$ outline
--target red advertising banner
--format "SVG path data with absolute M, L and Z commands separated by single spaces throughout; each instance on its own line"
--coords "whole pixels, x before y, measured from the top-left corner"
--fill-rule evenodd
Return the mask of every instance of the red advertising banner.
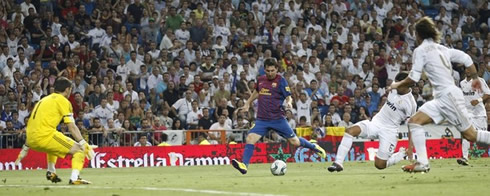
M 230 160 L 235 159 L 241 160 L 244 144 L 238 144 L 234 145 L 210 145 L 202 146 L 196 145 L 180 146 L 158 147 L 111 147 L 95 149 L 96 155 L 94 159 L 85 163 L 85 167 L 96 168 L 142 167 L 186 166 L 203 165 L 225 165 L 230 164 Z M 321 158 L 310 150 L 302 147 L 295 147 L 287 143 L 262 143 L 255 145 L 255 151 L 250 163 L 270 163 L 277 159 L 285 160 L 288 162 L 330 162 L 335 160 L 335 153 L 339 144 L 338 142 L 319 142 L 319 145 L 323 147 L 327 152 L 326 159 Z M 46 154 L 30 150 L 27 156 L 18 167 L 14 163 L 20 149 L 2 149 L 0 152 L 0 170 L 14 170 L 37 169 L 46 168 Z M 461 156 L 461 141 L 458 139 L 432 139 L 427 141 L 428 156 L 436 159 L 443 158 L 456 158 Z M 356 161 L 373 160 L 379 144 L 376 140 L 367 142 L 354 142 L 353 145 L 346 158 L 349 161 Z M 473 146 L 470 152 L 472 156 L 483 157 L 489 157 L 489 146 L 483 146 L 478 147 Z M 69 155 L 63 159 L 58 159 L 57 168 L 71 168 L 71 156 Z M 402 146 L 407 147 L 408 141 L 400 141 L 397 146 L 396 151 Z

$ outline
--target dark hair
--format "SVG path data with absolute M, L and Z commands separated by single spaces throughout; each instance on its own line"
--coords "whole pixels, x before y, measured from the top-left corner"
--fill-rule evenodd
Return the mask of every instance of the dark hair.
M 408 73 L 406 72 L 399 72 L 395 77 L 395 81 L 398 82 L 404 80 L 407 76 L 408 78 Z
M 168 135 L 164 133 L 162 133 L 161 136 L 161 140 L 162 142 L 166 142 L 168 139 Z
M 441 36 L 439 31 L 438 31 L 436 26 L 431 18 L 427 17 L 422 17 L 416 22 L 415 27 L 417 33 L 419 37 L 423 40 L 431 38 L 435 41 L 433 42 L 439 42 Z
M 55 92 L 60 93 L 60 92 L 64 92 L 66 89 L 71 87 L 72 85 L 71 81 L 68 79 L 64 77 L 58 77 L 54 83 L 54 88 Z
M 265 59 L 264 67 L 266 68 L 270 66 L 274 66 L 277 70 L 278 69 L 278 65 L 275 63 L 273 59 L 267 59 L 266 61 Z

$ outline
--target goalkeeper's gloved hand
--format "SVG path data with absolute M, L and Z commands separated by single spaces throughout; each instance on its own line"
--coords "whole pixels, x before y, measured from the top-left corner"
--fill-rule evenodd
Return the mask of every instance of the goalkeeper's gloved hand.
M 28 153 L 29 147 L 24 144 L 21 151 L 20 151 L 18 156 L 15 162 L 15 165 L 19 165 L 19 164 L 22 160 L 22 159 L 26 157 Z
M 86 141 L 82 139 L 82 140 L 77 143 L 81 146 L 81 147 L 83 151 L 84 152 L 87 159 L 89 160 L 93 159 L 93 158 L 95 155 L 95 153 L 93 149 L 96 148 L 97 148 L 97 146 L 91 145 L 89 145 Z

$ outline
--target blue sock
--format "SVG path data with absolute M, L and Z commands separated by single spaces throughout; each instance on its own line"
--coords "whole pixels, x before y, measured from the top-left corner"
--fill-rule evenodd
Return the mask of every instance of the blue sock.
M 252 156 L 254 152 L 254 144 L 246 144 L 245 147 L 242 158 L 243 163 L 248 166 L 250 161 L 250 159 Z
M 305 139 L 301 137 L 299 137 L 300 142 L 300 146 L 308 148 L 316 152 L 318 152 L 318 150 L 314 147 L 316 146 Z

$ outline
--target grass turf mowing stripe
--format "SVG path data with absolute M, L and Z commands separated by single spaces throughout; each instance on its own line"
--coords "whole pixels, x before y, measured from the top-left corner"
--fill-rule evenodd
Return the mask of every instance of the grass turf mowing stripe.
M 48 185 L 49 186 L 43 185 L 0 185 L 0 187 L 7 187 L 30 188 L 63 188 L 70 189 L 74 188 L 83 189 L 129 189 L 133 190 L 135 189 L 151 191 L 172 191 L 179 192 L 200 193 L 220 195 L 228 195 L 251 196 L 283 196 L 285 195 L 269 194 L 252 193 L 244 192 L 233 192 L 214 190 L 203 190 L 184 188 L 176 188 L 154 187 L 130 187 L 132 188 L 124 187 L 104 187 L 100 186 L 70 185 L 71 186 L 65 185 L 56 186 Z

